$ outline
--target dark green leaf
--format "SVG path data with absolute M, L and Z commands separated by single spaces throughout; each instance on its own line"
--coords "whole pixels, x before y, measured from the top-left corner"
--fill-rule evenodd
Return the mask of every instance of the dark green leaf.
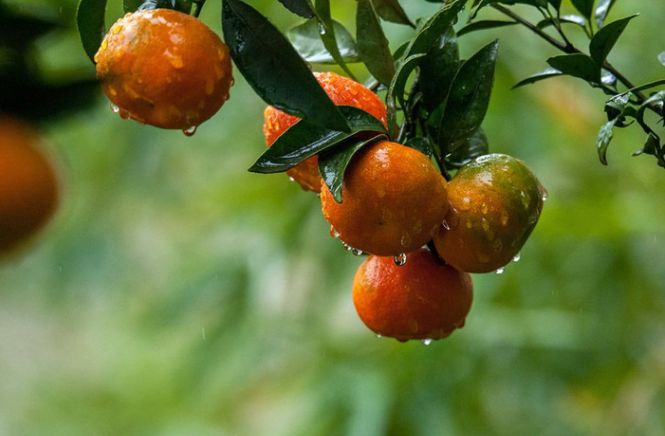
M 615 120 L 611 120 L 602 126 L 599 132 L 597 139 L 596 144 L 598 155 L 600 160 L 603 165 L 607 165 L 608 163 L 606 155 L 608 147 L 613 137 L 613 131 L 615 124 Z
M 317 18 L 312 18 L 293 28 L 288 31 L 287 36 L 303 59 L 310 63 L 319 64 L 334 64 L 335 62 L 332 56 L 324 46 L 319 33 L 319 24 Z M 342 24 L 334 21 L 335 35 L 340 53 L 345 62 L 359 62 L 359 57 L 357 51 L 356 44 L 351 35 Z
M 630 21 L 638 15 L 634 15 L 613 22 L 600 29 L 594 36 L 590 43 L 589 47 L 591 58 L 600 66 L 602 66 L 605 60 Z
M 588 20 L 590 20 L 593 12 L 594 0 L 571 0 L 576 9 Z
M 542 80 L 563 75 L 562 72 L 554 68 L 548 68 L 544 70 L 526 78 L 514 85 L 513 89 L 529 84 L 532 84 Z
M 348 68 L 341 54 L 337 45 L 337 39 L 335 35 L 335 27 L 331 16 L 330 5 L 330 0 L 316 0 L 315 7 L 320 26 L 320 36 L 323 43 L 328 52 L 332 55 L 333 58 L 351 78 L 355 78 L 352 72 Z
M 360 55 L 371 74 L 382 83 L 386 85 L 390 83 L 395 73 L 395 64 L 389 46 L 387 39 L 370 0 L 358 0 L 357 4 L 356 25 L 356 38 L 358 42 L 358 50 Z
M 661 155 L 661 150 L 660 141 L 658 137 L 653 133 L 649 133 L 647 140 L 643 148 L 633 153 L 633 156 L 638 156 L 642 154 L 647 154 L 657 156 Z
M 310 1 L 308 0 L 279 0 L 287 9 L 296 14 L 302 17 L 306 18 L 310 18 L 314 17 L 314 10 Z
M 427 20 L 420 23 L 415 36 L 410 42 L 403 54 L 404 58 L 428 52 L 438 38 L 452 25 L 456 22 L 458 15 L 462 10 L 467 0 L 450 0 L 443 5 L 438 11 Z
M 413 27 L 415 27 L 401 6 L 398 0 L 372 0 L 372 2 L 378 15 L 383 19 L 390 22 L 407 25 Z
M 447 96 L 455 75 L 459 67 L 459 50 L 454 30 L 451 27 L 446 33 L 442 34 L 432 49 L 430 49 L 420 63 L 420 74 L 418 84 L 420 90 L 422 91 L 425 108 L 430 111 L 443 102 Z
M 482 128 L 480 128 L 470 136 L 470 137 L 451 144 L 449 148 L 450 153 L 445 156 L 446 164 L 451 167 L 460 168 L 464 166 L 477 157 L 487 154 L 489 150 L 488 140 Z
M 223 0 L 222 17 L 225 41 L 229 46 L 235 64 L 258 95 L 268 103 L 286 112 L 304 119 L 320 126 L 339 131 L 349 131 L 349 127 L 340 111 L 332 102 L 316 80 L 306 64 L 284 36 L 265 18 L 253 8 L 240 0 Z
M 470 23 L 463 27 L 457 32 L 458 36 L 462 36 L 462 35 L 476 31 L 496 28 L 514 25 L 519 23 L 512 21 L 489 20 L 484 20 L 480 21 L 475 21 Z
M 602 27 L 608 14 L 612 7 L 616 2 L 616 0 L 599 0 L 595 12 L 595 16 L 596 22 L 599 28 Z
M 480 127 L 488 108 L 494 77 L 494 73 L 498 51 L 498 42 L 494 41 L 480 50 L 461 66 L 455 78 L 448 97 L 439 129 L 439 143 L 443 146 L 468 137 Z
M 552 5 L 553 8 L 558 12 L 561 6 L 561 0 L 548 0 L 548 3 Z
M 153 10 L 162 8 L 176 10 L 188 14 L 191 10 L 192 4 L 191 0 L 144 0 L 137 9 L 140 10 Z
M 547 61 L 550 66 L 564 74 L 583 79 L 591 83 L 599 83 L 600 79 L 600 67 L 587 55 L 580 53 L 574 54 L 562 55 L 549 58 Z
M 280 136 L 275 142 L 257 161 L 249 170 L 253 172 L 269 173 L 283 172 L 312 156 L 333 147 L 360 132 L 372 132 L 385 133 L 385 128 L 381 122 L 369 114 L 353 107 L 342 106 L 338 107 L 350 126 L 350 132 L 344 132 L 328 129 L 304 120 L 297 123 Z
M 104 37 L 105 31 L 105 18 L 106 0 L 81 0 L 78 6 L 77 13 L 77 22 L 80 38 L 86 53 L 90 59 L 94 63 L 94 57 L 100 46 Z
M 140 7 L 143 2 L 143 0 L 123 0 L 123 9 L 125 13 L 130 13 L 135 11 Z
M 324 152 L 319 155 L 319 171 L 322 178 L 333 195 L 336 202 L 342 203 L 342 191 L 344 175 L 346 170 L 354 155 L 363 147 L 380 139 L 386 139 L 385 134 L 377 134 L 368 139 L 357 139 L 351 138 L 348 145 L 341 145 L 330 151 Z
M 432 145 L 427 137 L 415 137 L 406 141 L 405 145 L 421 152 L 427 156 L 427 157 L 432 158 L 433 154 L 434 154 Z

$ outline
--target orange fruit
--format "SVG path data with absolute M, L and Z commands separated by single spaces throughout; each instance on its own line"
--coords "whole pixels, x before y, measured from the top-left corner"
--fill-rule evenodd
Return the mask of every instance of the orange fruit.
M 229 97 L 229 90 L 233 83 L 231 62 L 228 48 L 213 31 L 195 17 L 169 9 L 140 10 L 126 15 L 111 27 L 95 57 L 97 65 L 97 76 L 101 81 L 104 92 L 123 118 L 130 118 L 140 122 L 167 129 L 181 129 L 189 131 L 213 116 Z
M 335 105 L 350 106 L 366 111 L 387 126 L 387 109 L 382 100 L 373 92 L 361 84 L 350 79 L 332 72 L 314 72 L 315 77 Z M 281 111 L 271 106 L 267 106 L 264 112 L 264 120 L 263 131 L 266 142 L 269 148 L 285 131 L 298 122 L 299 118 Z M 318 167 L 318 158 L 314 156 L 287 171 L 288 175 L 301 185 L 303 189 L 315 192 L 320 192 L 320 177 Z
M 370 256 L 361 264 L 356 273 L 353 284 L 353 301 L 358 314 L 366 326 L 379 335 L 396 338 L 401 341 L 412 339 L 439 339 L 447 337 L 454 330 L 463 326 L 472 303 L 472 281 L 470 275 L 456 270 L 444 264 L 424 247 L 407 255 L 406 263 L 402 266 L 397 266 L 391 257 Z
M 39 136 L 26 125 L 13 119 L 0 117 L 0 256 L 8 254 L 18 248 L 47 223 L 55 211 L 58 203 L 58 183 L 55 170 L 47 156 L 40 147 Z
M 428 242 L 440 225 L 448 209 L 446 182 L 429 158 L 417 150 L 390 141 L 379 141 L 363 148 L 354 156 L 346 170 L 342 191 L 342 203 L 337 203 L 325 183 L 321 182 L 321 202 L 323 215 L 343 242 L 356 249 L 380 256 L 393 256 L 416 250 Z
M 448 199 L 451 206 L 442 226 L 433 241 L 441 257 L 449 264 L 462 271 L 477 273 L 494 271 L 505 266 L 517 255 L 536 225 L 543 207 L 546 192 L 538 180 L 522 161 L 506 155 L 498 154 L 490 154 L 476 159 L 461 169 L 448 184 Z

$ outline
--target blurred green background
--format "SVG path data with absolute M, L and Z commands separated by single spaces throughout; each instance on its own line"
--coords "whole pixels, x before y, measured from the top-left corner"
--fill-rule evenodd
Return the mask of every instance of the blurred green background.
M 603 95 L 572 79 L 556 79 L 514 91 L 509 88 L 518 80 L 545 67 L 545 58 L 557 53 L 522 28 L 512 27 L 463 37 L 461 45 L 466 56 L 496 36 L 502 43 L 494 95 L 485 125 L 493 151 L 509 153 L 527 162 L 551 193 L 540 222 L 517 264 L 510 265 L 504 274 L 474 275 L 475 300 L 465 328 L 430 346 L 376 338 L 356 317 L 350 296 L 353 272 L 362 259 L 351 256 L 329 235 L 315 196 L 301 191 L 283 175 L 252 175 L 245 170 L 265 148 L 261 132 L 263 104 L 237 73 L 231 101 L 191 139 L 176 131 L 163 131 L 119 119 L 100 93 L 98 104 L 86 112 L 40 126 L 62 169 L 65 198 L 57 218 L 27 253 L 0 265 L 0 435 L 407 435 L 492 434 L 516 435 L 634 434 L 665 435 L 665 173 L 651 157 L 630 158 L 644 139 L 637 128 L 619 131 L 609 151 L 610 167 L 599 165 L 594 147 L 595 134 L 603 121 Z M 619 1 L 610 19 L 640 12 L 610 60 L 637 83 L 664 77 L 665 71 L 655 58 L 663 50 L 662 25 L 665 7 L 660 0 Z M 75 1 L 4 1 L 19 10 L 64 20 L 69 28 L 40 38 L 34 50 L 38 68 L 49 78 L 74 69 L 83 76 L 94 72 L 81 47 L 73 26 Z M 298 21 L 273 0 L 251 1 L 283 30 Z M 334 17 L 352 27 L 353 1 L 334 1 Z M 402 2 L 412 17 L 425 16 L 437 6 L 423 1 Z M 219 2 L 210 0 L 201 17 L 219 32 Z M 388 25 L 394 47 L 408 37 L 408 29 Z M 111 4 L 111 17 L 120 16 L 119 0 Z

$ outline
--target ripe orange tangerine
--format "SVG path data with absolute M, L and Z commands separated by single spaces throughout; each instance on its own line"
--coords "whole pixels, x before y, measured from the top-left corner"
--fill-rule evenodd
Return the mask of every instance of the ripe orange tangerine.
M 59 195 L 56 172 L 45 152 L 41 149 L 39 136 L 27 125 L 10 118 L 0 117 L 0 256 L 11 254 L 22 246 L 48 222 L 57 208 Z
M 314 72 L 315 77 L 335 105 L 342 106 L 351 106 L 366 111 L 387 126 L 387 110 L 385 104 L 376 94 L 361 84 L 350 79 L 332 72 Z M 271 106 L 267 106 L 264 112 L 264 119 L 263 132 L 268 148 L 288 129 L 298 122 L 299 118 L 288 114 Z M 318 167 L 318 158 L 314 156 L 287 171 L 288 175 L 301 185 L 304 190 L 320 192 L 320 177 Z
M 370 256 L 361 264 L 356 273 L 353 284 L 353 302 L 360 318 L 368 328 L 380 335 L 404 341 L 412 339 L 439 339 L 447 337 L 456 329 L 463 327 L 473 299 L 471 276 L 444 264 L 424 247 L 407 255 L 406 263 L 402 266 L 397 266 L 391 257 Z
M 229 97 L 229 90 L 233 83 L 231 61 L 228 48 L 215 33 L 195 17 L 169 9 L 139 10 L 125 15 L 111 27 L 95 57 L 97 65 L 97 76 L 101 81 L 104 92 L 123 118 L 130 118 L 140 122 L 167 129 L 182 129 L 188 132 L 214 115 Z
M 395 256 L 418 249 L 429 241 L 442 222 L 448 209 L 446 182 L 429 158 L 415 149 L 389 141 L 379 141 L 363 148 L 352 159 L 345 174 L 342 192 L 342 203 L 337 203 L 325 183 L 321 182 L 321 202 L 323 214 L 341 240 L 355 249 L 381 256 Z
M 460 170 L 448 184 L 448 196 L 451 208 L 434 240 L 437 251 L 446 262 L 458 269 L 466 272 L 479 273 L 494 271 L 505 266 L 517 255 L 536 225 L 543 207 L 546 192 L 538 180 L 522 161 L 506 155 L 498 154 L 491 154 L 477 158 Z

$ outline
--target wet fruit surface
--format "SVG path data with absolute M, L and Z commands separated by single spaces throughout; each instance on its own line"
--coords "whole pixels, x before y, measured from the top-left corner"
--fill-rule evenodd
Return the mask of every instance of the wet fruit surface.
M 378 96 L 361 84 L 343 76 L 330 72 L 319 73 L 315 72 L 315 77 L 335 105 L 350 106 L 366 111 L 386 125 L 386 106 Z M 264 121 L 263 130 L 266 143 L 269 147 L 289 128 L 299 121 L 297 117 L 290 115 L 269 105 L 264 112 Z M 320 192 L 320 177 L 318 167 L 318 158 L 314 156 L 289 170 L 287 174 L 300 184 L 306 191 Z
M 407 255 L 406 263 L 402 266 L 396 266 L 392 257 L 369 256 L 360 266 L 355 275 L 353 287 L 353 300 L 360 319 L 375 333 L 400 340 L 419 339 L 424 340 L 445 338 L 454 330 L 463 326 L 472 302 L 472 282 L 469 274 L 460 272 L 442 263 L 427 249 L 423 248 Z
M 58 185 L 55 171 L 46 155 L 39 145 L 39 137 L 28 126 L 14 120 L 0 117 L 0 256 L 8 254 L 18 248 L 42 227 L 46 224 L 55 211 L 58 203 Z
M 477 158 L 462 169 L 448 184 L 448 194 L 450 209 L 439 232 L 434 239 L 438 252 L 447 263 L 462 271 L 478 273 L 494 271 L 506 265 L 517 255 L 535 226 L 542 210 L 545 196 L 544 188 L 523 162 L 506 155 L 492 154 Z
M 418 249 L 429 241 L 443 220 L 448 208 L 445 180 L 429 159 L 417 150 L 390 141 L 380 141 L 363 148 L 355 155 L 346 171 L 342 193 L 343 203 L 337 203 L 328 188 L 322 182 L 321 201 L 323 214 L 343 242 L 362 251 L 381 256 L 395 256 Z
M 197 126 L 214 115 L 229 97 L 229 90 L 233 82 L 231 62 L 228 48 L 213 31 L 195 17 L 169 9 L 139 11 L 125 16 L 111 27 L 95 57 L 97 64 L 97 76 L 101 80 L 104 91 L 121 116 L 162 128 L 187 130 Z

